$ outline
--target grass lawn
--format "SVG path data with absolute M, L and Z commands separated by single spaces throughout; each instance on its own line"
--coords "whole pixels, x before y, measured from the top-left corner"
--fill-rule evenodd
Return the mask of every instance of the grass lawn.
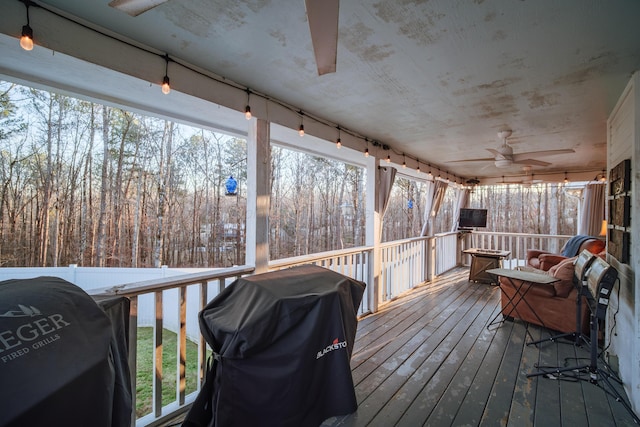
M 153 328 L 149 327 L 138 327 L 137 361 L 136 416 L 140 417 L 150 413 L 152 408 L 153 357 L 154 353 L 153 340 Z M 177 334 L 165 329 L 163 333 L 163 356 L 162 371 L 163 375 L 162 388 L 162 406 L 176 400 L 176 386 L 178 377 L 177 362 Z M 196 344 L 187 339 L 186 374 L 186 395 L 197 389 L 197 367 L 198 357 Z

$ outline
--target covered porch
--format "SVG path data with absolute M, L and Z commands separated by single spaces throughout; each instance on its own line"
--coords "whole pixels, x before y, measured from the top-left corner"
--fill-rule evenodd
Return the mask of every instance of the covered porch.
M 537 363 L 561 363 L 564 357 L 576 357 L 570 345 L 525 346 L 526 325 L 514 321 L 488 331 L 485 324 L 499 311 L 498 288 L 468 283 L 467 256 L 461 251 L 471 247 L 511 252 L 504 261 L 511 266 L 523 264 L 527 248 L 559 248 L 570 236 L 482 232 L 438 234 L 385 243 L 379 234 L 384 212 L 377 189 L 380 166 L 393 168 L 415 178 L 429 168 L 431 183 L 441 174 L 460 182 L 477 176 L 478 170 L 453 165 L 464 151 L 473 156 L 462 160 L 474 162 L 486 155 L 485 145 L 492 148 L 495 131 L 511 125 L 526 127 L 510 110 L 498 112 L 488 125 L 486 106 L 478 105 L 476 114 L 492 136 L 477 144 L 478 126 L 465 132 L 464 143 L 445 143 L 436 128 L 407 144 L 389 133 L 417 128 L 395 119 L 396 130 L 388 131 L 382 121 L 371 137 L 361 110 L 353 117 L 353 132 L 336 123 L 359 109 L 346 109 L 333 113 L 336 102 L 325 109 L 306 104 L 309 98 L 278 98 L 280 87 L 265 87 L 264 93 L 250 90 L 248 86 L 234 83 L 194 58 L 184 61 L 142 36 L 131 44 L 112 36 L 118 29 L 99 32 L 100 24 L 75 23 L 74 11 L 62 11 L 68 2 L 53 2 L 55 14 L 44 8 L 31 7 L 32 17 L 38 21 L 36 47 L 29 55 L 16 49 L 23 18 L 25 2 L 10 1 L 0 19 L 0 73 L 18 81 L 94 99 L 246 137 L 248 144 L 247 247 L 246 266 L 137 282 L 93 291 L 95 295 L 124 295 L 132 300 L 130 340 L 136 344 L 146 299 L 151 305 L 153 336 L 153 367 L 162 366 L 163 331 L 176 317 L 177 363 L 168 370 L 154 370 L 151 412 L 132 418 L 134 425 L 159 425 L 169 423 L 188 409 L 200 386 L 193 393 L 178 385 L 171 399 L 163 398 L 163 377 L 173 377 L 175 384 L 184 384 L 189 325 L 202 307 L 236 277 L 308 263 L 321 265 L 367 282 L 368 289 L 358 314 L 362 315 L 353 367 L 360 407 L 356 415 L 329 421 L 328 425 L 504 424 L 521 425 L 633 423 L 624 409 L 590 384 L 557 382 L 523 376 Z M 347 158 L 367 171 L 366 244 L 362 247 L 279 260 L 269 260 L 269 176 L 268 155 L 272 141 L 328 158 Z M 619 76 L 616 89 L 608 93 L 608 105 L 618 102 L 604 131 L 608 107 L 599 112 L 598 129 L 584 129 L 576 142 L 588 134 L 587 150 L 594 156 L 559 159 L 555 165 L 537 176 L 556 183 L 570 175 L 573 180 L 587 180 L 629 158 L 634 169 L 638 164 L 637 104 L 640 97 L 640 74 Z M 630 223 L 625 232 L 632 234 L 629 260 L 620 262 L 609 257 L 623 278 L 615 301 L 621 308 L 618 338 L 610 337 L 632 400 L 638 408 L 639 350 L 638 309 L 638 229 Z M 465 90 L 488 100 L 502 99 L 502 82 L 481 79 Z M 208 352 L 203 339 L 197 340 L 197 379 L 202 380 Z M 530 142 L 538 152 L 556 147 L 548 139 L 552 129 L 530 131 L 544 142 Z M 171 74 L 173 89 L 170 104 L 158 88 L 161 74 Z M 133 345 L 129 356 L 134 391 L 136 383 L 138 349 Z M 530 93 L 529 108 L 548 105 L 550 100 Z M 504 182 L 505 176 L 480 176 L 487 183 Z M 533 180 L 534 175 L 511 172 L 512 178 Z M 247 122 L 242 112 L 250 103 L 254 116 Z M 297 132 L 304 126 L 307 134 L 302 145 Z M 426 134 L 434 142 L 420 151 Z M 528 327 L 534 337 L 545 333 L 534 327 Z M 496 14 L 490 11 L 475 18 L 485 20 Z M 638 217 L 639 208 L 633 204 L 631 218 Z M 628 191 L 628 196 L 635 201 L 638 190 Z M 72 274 L 82 274 L 90 268 L 77 268 Z M 599 160 L 583 168 L 586 158 Z M 424 114 L 416 116 L 416 123 L 424 123 Z M 340 152 L 335 151 L 336 141 L 344 145 Z M 201 112 L 216 110 L 215 116 Z M 554 114 L 563 120 L 568 114 Z

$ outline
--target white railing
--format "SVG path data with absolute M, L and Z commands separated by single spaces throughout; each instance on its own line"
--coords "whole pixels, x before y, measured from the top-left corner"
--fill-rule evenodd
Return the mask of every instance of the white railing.
M 428 253 L 427 249 L 429 241 L 429 238 L 419 238 L 390 242 L 381 245 L 381 261 L 382 273 L 380 278 L 381 282 L 382 296 L 381 294 L 382 302 L 389 301 L 420 284 L 424 283 L 427 279 L 427 264 L 424 257 Z
M 197 322 L 197 315 L 213 297 L 225 288 L 229 281 L 253 273 L 254 267 L 243 266 L 151 280 L 88 291 L 95 296 L 104 296 L 115 295 L 129 297 L 131 306 L 130 311 L 129 343 L 137 343 L 139 299 L 151 297 L 155 312 L 155 321 L 153 325 L 153 354 L 148 355 L 153 361 L 152 393 L 151 412 L 137 419 L 135 413 L 137 393 L 133 392 L 133 416 L 132 425 L 143 426 L 152 426 L 157 425 L 188 409 L 199 391 L 205 371 L 207 346 L 201 335 L 197 342 L 198 371 L 196 390 L 187 395 L 185 388 L 187 372 L 187 322 Z M 163 321 L 169 311 L 175 312 L 180 320 L 177 335 L 177 349 L 176 365 L 170 373 L 163 373 L 163 331 L 166 326 Z M 175 379 L 175 398 L 170 402 L 164 402 L 162 396 L 163 378 L 171 374 Z M 129 364 L 131 372 L 132 390 L 137 390 L 137 345 L 129 345 Z M 166 298 L 166 292 L 178 292 L 178 298 Z M 165 300 L 175 300 L 174 307 L 164 307 Z
M 443 233 L 435 236 L 435 252 L 434 256 L 435 268 L 435 276 L 439 275 L 455 267 L 460 264 L 460 248 L 459 235 L 456 231 L 451 233 Z
M 494 232 L 474 231 L 465 235 L 465 248 L 475 248 L 510 251 L 510 255 L 505 258 L 505 263 L 509 266 L 513 267 L 521 265 L 526 265 L 526 254 L 528 250 L 533 249 L 545 250 L 554 253 L 560 253 L 563 246 L 572 236 L 568 235 L 551 235 L 535 234 L 513 233 L 502 233 Z
M 279 270 L 305 264 L 312 264 L 323 267 L 368 284 L 373 282 L 371 280 L 372 257 L 373 247 L 360 247 L 343 250 L 339 250 L 294 257 L 269 262 L 269 271 Z M 370 311 L 373 296 L 368 285 L 358 311 L 358 316 Z

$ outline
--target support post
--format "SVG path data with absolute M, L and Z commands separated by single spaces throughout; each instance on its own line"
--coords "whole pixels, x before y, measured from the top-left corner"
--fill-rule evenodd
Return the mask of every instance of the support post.
M 254 265 L 256 274 L 268 272 L 269 254 L 269 223 L 270 191 L 270 122 L 260 119 L 251 119 L 249 126 L 247 145 L 247 177 L 246 258 L 246 265 Z

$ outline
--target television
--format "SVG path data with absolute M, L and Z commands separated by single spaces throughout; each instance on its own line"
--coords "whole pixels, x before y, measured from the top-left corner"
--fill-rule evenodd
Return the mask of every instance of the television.
M 458 223 L 458 227 L 463 229 L 465 228 L 469 228 L 486 227 L 487 219 L 487 209 L 477 209 L 463 208 L 460 210 L 460 214 Z

